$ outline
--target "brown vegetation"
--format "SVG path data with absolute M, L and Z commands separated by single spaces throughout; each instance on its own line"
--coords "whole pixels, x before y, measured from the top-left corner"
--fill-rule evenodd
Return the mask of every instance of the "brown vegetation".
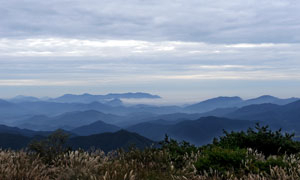
M 45 163 L 40 157 L 35 154 L 23 151 L 0 150 L 0 179 L 30 179 L 35 180 L 60 179 L 58 180 L 66 179 L 107 180 L 134 180 L 151 179 L 155 180 L 178 179 L 178 180 L 185 179 L 195 180 L 208 179 L 300 179 L 300 160 L 298 155 L 284 155 L 282 161 L 287 165 L 286 167 L 270 166 L 270 173 L 262 172 L 250 173 L 242 175 L 237 175 L 229 171 L 221 174 L 211 168 L 209 171 L 198 171 L 193 164 L 202 156 L 201 152 L 184 155 L 184 166 L 176 169 L 166 150 L 157 150 L 149 149 L 142 151 L 134 149 L 128 152 L 113 152 L 106 154 L 101 151 L 88 152 L 80 151 L 71 151 L 59 156 L 50 164 Z M 261 161 L 268 161 L 263 155 L 248 148 L 247 155 Z M 246 167 L 251 166 L 251 162 L 244 162 Z M 275 155 L 271 157 L 277 159 Z

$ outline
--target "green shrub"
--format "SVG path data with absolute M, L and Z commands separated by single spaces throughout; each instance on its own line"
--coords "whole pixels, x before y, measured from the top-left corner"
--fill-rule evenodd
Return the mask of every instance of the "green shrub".
M 253 165 L 251 171 L 255 173 L 264 172 L 268 174 L 270 174 L 270 168 L 273 167 L 277 166 L 278 167 L 284 168 L 288 167 L 288 163 L 284 161 L 282 157 L 280 156 L 278 157 L 270 157 L 266 160 L 265 161 L 259 160 L 254 160 Z
M 37 153 L 45 162 L 50 163 L 58 156 L 70 150 L 70 148 L 65 147 L 65 145 L 69 136 L 69 135 L 64 132 L 65 131 L 58 129 L 60 130 L 57 130 L 51 134 L 46 138 L 39 141 L 34 141 L 29 144 L 29 150 L 30 150 Z
M 214 172 L 216 171 L 218 175 L 226 177 L 229 173 L 237 177 L 241 177 L 245 175 L 251 174 L 257 174 L 262 173 L 270 176 L 270 168 L 278 167 L 281 168 L 287 168 L 292 165 L 290 165 L 284 160 L 283 156 L 271 156 L 266 159 L 263 155 L 258 157 L 250 153 L 245 149 L 227 149 L 219 147 L 213 147 L 211 148 L 207 148 L 201 152 L 201 154 L 198 159 L 194 164 L 197 170 L 202 174 L 205 172 Z
M 300 152 L 300 143 L 293 140 L 294 134 L 290 134 L 286 133 L 283 135 L 280 129 L 274 132 L 270 130 L 268 126 L 262 126 L 262 127 L 257 124 L 254 131 L 251 127 L 245 133 L 244 131 L 238 132 L 230 132 L 224 131 L 225 135 L 218 139 L 214 139 L 213 145 L 225 148 L 250 148 L 255 149 L 261 152 L 267 156 L 272 155 L 281 155 L 286 153 L 289 154 L 294 154 Z
M 173 162 L 175 167 L 178 168 L 182 168 L 185 164 L 184 156 L 187 155 L 191 155 L 192 153 L 196 153 L 198 150 L 198 148 L 185 141 L 179 142 L 173 139 L 169 139 L 169 138 L 166 134 L 164 141 L 160 142 L 161 146 L 161 149 L 168 152 L 170 160 L 171 161 Z
M 221 173 L 223 173 L 227 171 L 239 171 L 239 170 L 244 168 L 243 165 L 247 158 L 247 150 L 245 149 L 234 149 L 236 150 L 230 149 L 226 149 L 218 147 L 214 147 L 212 148 L 208 148 L 205 150 L 201 152 L 201 155 L 195 164 L 196 169 L 201 172 L 205 171 L 209 171 L 211 169 L 216 170 Z

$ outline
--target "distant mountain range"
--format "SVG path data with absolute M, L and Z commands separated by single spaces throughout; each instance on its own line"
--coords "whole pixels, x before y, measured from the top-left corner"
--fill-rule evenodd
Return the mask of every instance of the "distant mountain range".
M 146 93 L 127 93 L 125 94 L 92 95 L 84 94 L 86 95 L 65 95 L 57 99 L 64 99 L 67 101 L 57 100 L 63 102 L 52 102 L 52 100 L 46 101 L 38 101 L 33 97 L 18 97 L 10 101 L 4 100 L 0 100 L 0 123 L 7 123 L 8 119 L 10 121 L 18 120 L 23 117 L 31 115 L 40 115 L 53 116 L 68 112 L 94 110 L 106 113 L 121 115 L 127 115 L 135 113 L 169 114 L 178 113 L 202 113 L 222 108 L 239 108 L 253 104 L 274 103 L 272 104 L 282 105 L 297 101 L 299 98 L 294 98 L 282 99 L 271 96 L 262 96 L 254 99 L 244 100 L 238 97 L 220 97 L 207 100 L 191 105 L 185 107 L 175 106 L 159 106 L 139 104 L 138 105 L 124 106 L 121 100 L 117 98 L 110 99 L 104 103 L 94 101 L 90 103 L 86 103 L 90 100 L 82 100 L 84 103 L 75 102 L 85 96 L 90 97 L 98 96 L 113 97 L 150 97 L 157 98 L 156 95 L 150 95 Z M 24 99 L 24 101 L 19 99 Z
M 196 112 L 194 111 L 200 112 L 204 112 L 212 110 L 218 108 L 235 107 L 242 103 L 244 101 L 239 97 L 219 97 L 211 99 L 210 99 L 191 105 L 187 106 L 185 109 L 189 111 Z
M 270 103 L 279 105 L 283 105 L 291 103 L 300 100 L 299 98 L 294 98 L 282 99 L 272 96 L 268 95 L 264 95 L 256 98 L 245 100 L 241 99 L 241 98 L 236 96 L 232 97 L 219 97 L 210 99 L 185 107 L 185 110 L 191 112 L 198 112 L 198 113 L 210 111 L 219 108 L 226 108 L 241 107 L 250 105 L 255 104 L 259 104 Z
M 248 120 L 256 120 L 264 122 L 266 124 L 272 125 L 276 127 L 280 127 L 285 129 L 290 130 L 297 132 L 300 132 L 300 101 L 295 102 L 284 105 L 267 104 L 251 105 L 243 107 L 225 115 L 224 116 L 224 117 L 241 119 Z
M 32 115 L 41 115 L 41 114 L 49 116 L 57 115 L 68 112 L 75 111 L 82 111 L 93 110 L 100 111 L 104 113 L 108 113 L 120 115 L 126 115 L 134 113 L 148 113 L 161 114 L 177 112 L 183 109 L 177 106 L 159 106 L 143 105 L 139 105 L 125 106 L 119 103 L 119 101 L 115 99 L 110 101 L 105 104 L 98 102 L 94 102 L 86 104 L 87 103 L 69 103 L 47 102 L 43 101 L 29 102 L 24 102 L 14 103 L 3 100 L 0 101 L 0 123 L 4 121 L 6 117 L 12 117 Z
M 103 133 L 108 132 L 115 132 L 121 129 L 120 127 L 114 125 L 108 124 L 102 121 L 96 121 L 96 122 L 86 125 L 73 129 L 70 131 L 78 135 L 83 136 L 88 136 L 90 135 Z
M 257 122 L 270 125 L 273 128 L 283 128 L 284 131 L 291 131 L 299 134 L 300 130 L 300 100 L 284 105 L 278 105 L 269 103 L 261 104 L 255 104 L 238 108 L 220 108 L 209 112 L 189 114 L 185 113 L 178 113 L 159 115 L 148 113 L 134 113 L 127 116 L 120 116 L 99 112 L 94 110 L 70 112 L 55 116 L 49 116 L 41 115 L 15 122 L 18 126 L 26 129 L 13 128 L 4 125 L 0 126 L 0 133 L 5 134 L 10 134 L 23 136 L 30 138 L 37 136 L 46 136 L 49 132 L 58 128 L 62 128 L 74 134 L 82 136 L 92 136 L 92 142 L 95 143 L 96 136 L 92 135 L 103 133 L 114 133 L 121 129 L 117 124 L 128 124 L 126 130 L 137 133 L 154 141 L 161 141 L 167 133 L 172 138 L 179 140 L 185 140 L 198 145 L 205 144 L 211 142 L 212 138 L 221 135 L 223 129 L 228 130 L 241 130 L 253 126 Z M 90 143 L 83 146 L 88 147 Z M 11 136 L 5 135 L 9 139 Z M 1 104 L 7 104 L 5 101 Z M 32 130 L 39 130 L 38 132 Z M 47 130 L 46 132 L 41 130 Z
M 104 95 L 94 95 L 86 93 L 84 94 L 78 95 L 70 94 L 66 94 L 56 98 L 52 98 L 44 99 L 46 98 L 41 99 L 31 96 L 24 96 L 20 95 L 10 99 L 8 99 L 8 101 L 17 103 L 22 102 L 29 102 L 46 101 L 50 102 L 71 103 L 84 103 L 101 102 L 103 103 L 110 102 L 115 99 L 120 102 L 120 99 L 124 98 L 125 99 L 142 99 L 140 98 L 154 99 L 161 98 L 160 96 L 147 93 L 139 92 L 135 92 L 137 93 L 112 93 Z
M 292 98 L 282 99 L 267 95 L 252 99 L 244 100 L 237 96 L 231 97 L 219 97 L 210 99 L 184 107 L 178 106 L 160 106 L 140 104 L 134 105 L 124 105 L 119 98 L 142 98 L 146 97 L 153 98 L 159 98 L 154 95 L 143 93 L 127 93 L 123 94 L 91 95 L 90 94 L 76 95 L 65 95 L 58 98 L 45 101 L 32 97 L 19 96 L 9 100 L 0 100 L 0 125 L 0 132 L 4 137 L 11 138 L 13 137 L 6 134 L 12 134 L 14 138 L 18 136 L 26 142 L 26 138 L 30 139 L 37 136 L 46 136 L 54 130 L 60 128 L 73 134 L 73 136 L 92 136 L 92 139 L 97 139 L 92 135 L 106 133 L 115 133 L 122 129 L 137 133 L 154 141 L 162 140 L 166 134 L 178 140 L 186 140 L 198 145 L 211 142 L 212 138 L 222 134 L 222 129 L 231 130 L 239 130 L 248 128 L 258 122 L 264 125 L 268 124 L 273 128 L 283 128 L 284 131 L 295 132 L 298 136 L 300 133 L 300 100 L 297 98 Z M 90 100 L 103 98 L 104 95 L 106 99 L 104 103 L 95 101 L 88 103 Z M 87 147 L 92 144 L 88 144 L 84 147 Z
M 20 135 L 28 137 L 41 136 L 46 136 L 52 133 L 50 132 L 52 131 L 35 131 L 27 129 L 22 129 L 15 127 L 11 127 L 4 125 L 0 125 L 0 133 L 4 134 L 6 133 L 11 134 Z
M 43 115 L 37 115 L 27 119 L 16 122 L 14 125 L 20 127 L 20 128 L 24 128 L 36 130 L 50 131 L 61 128 L 63 129 L 70 130 L 75 128 L 93 123 L 100 120 L 111 123 L 116 123 L 116 122 L 121 120 L 123 118 L 117 115 L 107 114 L 93 110 L 89 110 L 87 111 L 79 111 L 64 113 L 60 115 L 52 117 L 50 117 Z
M 35 102 L 40 101 L 42 100 L 36 97 L 30 96 L 26 96 L 20 95 L 15 97 L 7 100 L 10 102 L 18 103 L 23 102 Z
M 185 140 L 197 145 L 201 145 L 209 143 L 214 139 L 212 138 L 222 135 L 223 129 L 228 131 L 235 130 L 244 130 L 250 127 L 255 125 L 256 121 L 247 121 L 235 120 L 226 118 L 222 118 L 210 116 L 211 117 L 204 117 L 197 120 L 185 120 L 178 122 L 174 124 L 159 123 L 159 121 L 141 123 L 127 128 L 128 131 L 135 132 L 150 139 L 157 141 L 161 141 L 166 134 L 174 139 L 181 140 Z

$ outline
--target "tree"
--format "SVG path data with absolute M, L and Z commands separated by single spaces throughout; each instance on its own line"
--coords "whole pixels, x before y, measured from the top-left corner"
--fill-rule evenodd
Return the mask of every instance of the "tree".
M 224 135 L 218 139 L 214 139 L 213 145 L 218 146 L 225 148 L 251 148 L 259 151 L 268 156 L 271 155 L 278 155 L 287 153 L 288 154 L 294 154 L 300 152 L 300 142 L 295 141 L 293 140 L 294 134 L 282 133 L 281 129 L 274 131 L 270 130 L 268 126 L 261 126 L 257 123 L 255 129 L 249 128 L 245 133 L 244 131 L 238 132 L 230 132 L 224 131 Z
M 50 163 L 58 156 L 70 150 L 70 148 L 65 146 L 66 143 L 69 137 L 69 135 L 62 130 L 60 129 L 58 129 L 51 134 L 45 139 L 38 141 L 34 141 L 29 144 L 29 150 L 36 152 L 41 157 L 48 163 Z

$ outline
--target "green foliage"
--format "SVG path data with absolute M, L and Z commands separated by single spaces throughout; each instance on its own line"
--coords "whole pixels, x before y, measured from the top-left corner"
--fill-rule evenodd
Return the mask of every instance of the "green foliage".
M 164 141 L 160 142 L 161 146 L 161 149 L 168 152 L 170 160 L 171 161 L 173 162 L 175 167 L 178 168 L 180 168 L 184 166 L 185 164 L 184 156 L 187 155 L 191 155 L 192 153 L 196 153 L 198 150 L 198 148 L 185 141 L 179 142 L 173 139 L 169 139 L 169 138 L 166 134 L 165 137 Z
M 254 159 L 253 163 L 252 168 L 251 170 L 256 173 L 263 172 L 267 172 L 265 173 L 270 174 L 270 167 L 280 167 L 284 168 L 288 167 L 288 163 L 284 161 L 283 157 L 281 156 L 277 157 L 270 157 L 264 161 Z
M 66 148 L 65 145 L 69 136 L 69 135 L 64 132 L 65 131 L 58 129 L 60 130 L 57 130 L 51 134 L 45 139 L 38 141 L 34 141 L 29 144 L 29 150 L 36 152 L 39 156 L 43 158 L 47 163 L 52 163 L 53 160 L 58 156 L 70 150 L 70 148 Z
M 245 149 L 234 149 L 236 150 L 230 149 L 225 149 L 218 147 L 214 147 L 212 148 L 208 148 L 205 150 L 201 152 L 201 155 L 198 160 L 195 164 L 195 167 L 200 171 L 208 171 L 211 169 L 216 170 L 223 173 L 227 171 L 241 170 L 240 169 L 244 167 L 242 167 L 247 158 L 247 150 Z
M 145 165 L 143 168 L 144 169 L 140 169 L 136 172 L 140 175 L 139 176 L 143 177 L 148 180 L 165 179 L 170 179 L 171 163 L 170 159 L 169 158 L 169 153 L 165 151 L 156 149 L 154 148 L 146 148 L 142 150 L 136 148 L 132 148 L 128 151 L 119 151 L 119 157 L 120 163 L 125 164 L 129 162 L 137 163 Z
M 255 149 L 261 152 L 267 156 L 272 155 L 281 155 L 286 153 L 289 154 L 294 154 L 300 152 L 300 143 L 292 139 L 295 134 L 290 134 L 286 133 L 283 135 L 280 129 L 274 132 L 270 130 L 268 126 L 261 126 L 257 124 L 254 131 L 251 127 L 245 133 L 244 131 L 238 132 L 230 132 L 224 131 L 225 134 L 226 135 L 214 140 L 213 145 L 225 148 L 250 148 Z
M 264 174 L 271 174 L 270 169 L 276 167 L 282 168 L 286 168 L 289 166 L 283 156 L 271 156 L 267 159 L 259 154 L 252 154 L 246 149 L 227 149 L 219 147 L 211 147 L 213 148 L 208 148 L 202 151 L 201 154 L 195 163 L 195 167 L 200 173 L 209 172 L 212 170 L 217 172 L 220 176 L 225 176 L 229 173 L 237 177 L 242 177 L 240 176 L 246 175 L 250 173 L 255 174 L 263 173 Z

